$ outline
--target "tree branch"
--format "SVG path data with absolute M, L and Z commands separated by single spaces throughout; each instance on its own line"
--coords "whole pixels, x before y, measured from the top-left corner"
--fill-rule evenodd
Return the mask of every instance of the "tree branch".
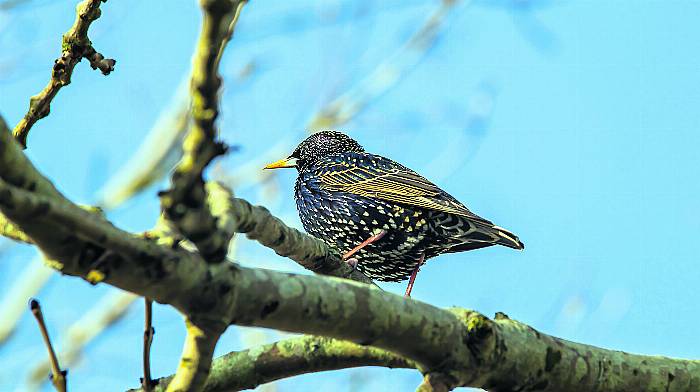
M 11 239 L 15 241 L 27 243 L 32 244 L 31 239 L 8 220 L 4 215 L 0 214 L 0 235 Z
M 203 386 L 200 378 L 208 367 L 206 356 L 226 324 L 234 324 L 272 328 L 291 332 L 315 334 L 377 347 L 414 361 L 424 374 L 443 374 L 452 386 L 471 386 L 497 390 L 652 390 L 685 391 L 700 386 L 700 362 L 629 354 L 566 341 L 546 335 L 501 314 L 492 320 L 472 311 L 461 309 L 446 310 L 388 293 L 368 285 L 330 277 L 296 275 L 264 270 L 244 268 L 231 263 L 206 264 L 198 254 L 178 247 L 171 248 L 120 230 L 100 216 L 86 211 L 66 200 L 31 166 L 7 132 L 0 132 L 0 189 L 0 211 L 32 239 L 48 257 L 60 261 L 63 273 L 86 278 L 95 267 L 95 258 L 101 261 L 104 282 L 172 306 L 187 315 L 197 329 L 190 338 L 201 357 L 194 372 L 189 372 L 192 385 Z M 239 221 L 240 227 L 249 227 L 252 221 Z M 289 239 L 276 237 L 282 245 Z M 273 229 L 262 226 L 261 233 Z
M 302 374 L 364 366 L 378 366 L 390 368 L 415 368 L 415 364 L 390 352 L 341 340 L 314 336 L 302 336 L 284 340 L 247 350 L 229 353 L 214 360 L 204 390 L 208 392 L 223 391 L 233 391 L 253 389 L 260 385 L 277 380 Z M 164 391 L 174 376 L 168 376 L 158 380 L 156 391 Z
M 137 297 L 132 293 L 121 291 L 113 290 L 110 294 L 106 295 L 90 310 L 68 328 L 62 340 L 58 354 L 64 367 L 71 368 L 79 359 L 85 346 L 106 328 L 114 323 L 124 316 L 125 311 Z M 46 375 L 50 370 L 50 361 L 42 360 L 30 369 L 25 390 L 39 390 L 41 386 L 46 380 Z
M 216 157 L 226 152 L 226 147 L 224 143 L 216 141 L 217 132 L 215 123 L 219 110 L 218 94 L 221 84 L 218 68 L 223 49 L 223 43 L 228 41 L 242 9 L 246 1 L 220 0 L 200 0 L 204 13 L 203 24 L 193 62 L 191 86 L 192 102 L 192 126 L 183 143 L 183 157 L 172 176 L 172 187 L 168 190 L 160 193 L 162 210 L 167 218 L 171 220 L 182 234 L 194 243 L 204 259 L 210 262 L 222 262 L 225 258 L 230 238 L 221 235 L 217 228 L 216 218 L 207 207 L 203 175 L 204 168 Z
M 62 48 L 62 55 L 55 61 L 50 81 L 42 91 L 31 97 L 29 109 L 22 120 L 16 125 L 13 132 L 15 137 L 24 148 L 26 148 L 26 142 L 29 131 L 36 121 L 47 116 L 50 111 L 50 104 L 60 89 L 70 83 L 74 67 L 84 58 L 88 59 L 93 70 L 99 68 L 103 75 L 108 75 L 114 68 L 116 61 L 112 59 L 106 59 L 94 49 L 87 35 L 88 29 L 93 22 L 101 16 L 100 4 L 107 0 L 86 0 L 77 5 L 76 18 L 72 27 L 63 35 Z
M 187 319 L 186 324 L 187 335 L 186 335 L 184 348 L 178 368 L 174 377 L 167 387 L 167 392 L 186 391 L 197 391 L 203 388 L 210 370 L 214 349 L 221 334 L 226 329 L 227 325 L 219 325 L 219 329 L 211 326 L 218 324 L 207 321 L 207 322 L 200 324 Z
M 231 197 L 230 193 L 221 183 L 208 183 L 207 188 L 210 193 L 209 204 L 221 206 L 216 210 L 226 210 L 227 214 L 221 214 L 222 218 L 227 217 L 225 224 L 230 225 L 229 229 L 239 233 L 244 233 L 250 238 L 275 251 L 278 255 L 292 259 L 305 268 L 316 273 L 350 279 L 369 284 L 374 284 L 371 280 L 359 271 L 355 270 L 342 260 L 337 250 L 329 247 L 322 241 L 288 226 L 279 219 L 275 217 L 264 207 L 252 205 L 245 200 Z
M 142 387 L 145 391 L 149 392 L 153 390 L 154 382 L 151 377 L 150 362 L 150 351 L 155 331 L 152 325 L 152 300 L 144 297 L 145 312 L 144 323 L 143 346 L 143 356 L 142 360 L 143 368 L 143 376 L 141 380 Z
M 30 299 L 30 309 L 37 321 L 43 339 L 48 351 L 51 367 L 51 380 L 54 387 L 58 392 L 66 392 L 66 378 L 67 372 L 61 369 L 57 358 L 50 339 L 48 333 L 39 302 L 35 299 Z

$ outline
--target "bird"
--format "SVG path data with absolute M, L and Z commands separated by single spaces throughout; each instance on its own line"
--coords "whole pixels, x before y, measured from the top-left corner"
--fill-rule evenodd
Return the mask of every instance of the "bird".
M 416 172 L 388 158 L 367 152 L 359 143 L 344 133 L 336 130 L 324 130 L 312 134 L 299 144 L 288 157 L 267 165 L 263 169 L 296 168 L 299 173 L 294 186 L 294 197 L 301 222 L 306 232 L 342 252 L 343 258 L 371 279 L 398 282 L 410 279 L 404 296 L 410 296 L 418 271 L 427 260 L 442 254 L 474 250 L 495 245 L 500 245 L 519 250 L 524 249 L 524 245 L 516 235 L 471 212 L 464 204 Z

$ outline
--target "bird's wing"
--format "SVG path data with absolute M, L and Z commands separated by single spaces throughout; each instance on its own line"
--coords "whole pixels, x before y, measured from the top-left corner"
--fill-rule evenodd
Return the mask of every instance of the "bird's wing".
M 347 154 L 341 157 L 337 157 L 318 167 L 317 173 L 322 187 L 331 191 L 341 191 L 372 198 L 377 198 L 392 202 L 460 215 L 475 221 L 491 224 L 492 223 L 472 213 L 461 203 L 431 182 L 415 172 L 387 158 L 369 154 Z

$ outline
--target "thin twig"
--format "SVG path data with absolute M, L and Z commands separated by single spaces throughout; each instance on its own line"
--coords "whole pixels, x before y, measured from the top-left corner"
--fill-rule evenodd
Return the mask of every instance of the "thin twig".
M 104 296 L 88 311 L 68 328 L 62 338 L 58 354 L 64 367 L 70 368 L 79 360 L 85 347 L 110 326 L 115 325 L 117 321 L 121 319 L 134 301 L 139 297 L 129 292 L 112 289 Z M 45 376 L 50 370 L 50 361 L 44 360 L 32 367 L 26 381 L 26 390 L 37 390 L 46 380 Z M 45 270 L 49 268 L 44 266 Z
M 148 298 L 144 298 L 145 308 L 145 317 L 143 341 L 143 367 L 144 377 L 141 379 L 142 387 L 145 391 L 150 392 L 156 384 L 151 378 L 150 365 L 150 349 L 155 331 L 152 325 L 152 307 L 153 301 Z
M 43 316 L 39 302 L 35 299 L 31 299 L 29 303 L 30 309 L 36 319 L 45 344 L 47 348 L 51 364 L 51 369 L 52 375 L 51 379 L 52 383 L 58 392 L 66 392 L 67 388 L 66 381 L 67 372 L 60 369 L 59 363 L 52 345 L 49 336 Z
M 50 104 L 60 89 L 70 83 L 74 67 L 84 58 L 88 59 L 92 68 L 99 69 L 104 75 L 108 75 L 114 68 L 116 61 L 112 59 L 107 59 L 93 48 L 92 44 L 87 35 L 88 29 L 93 22 L 101 16 L 100 5 L 104 0 L 86 0 L 78 4 L 76 11 L 76 19 L 70 30 L 63 35 L 62 48 L 62 54 L 55 62 L 53 67 L 50 81 L 42 91 L 31 97 L 29 109 L 23 118 L 14 128 L 13 134 L 23 148 L 26 148 L 27 135 L 36 121 L 47 116 L 50 111 Z

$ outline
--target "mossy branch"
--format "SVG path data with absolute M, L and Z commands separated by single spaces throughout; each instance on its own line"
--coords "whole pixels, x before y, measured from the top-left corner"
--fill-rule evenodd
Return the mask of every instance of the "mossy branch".
M 230 238 L 221 235 L 217 228 L 216 218 L 207 207 L 204 185 L 203 172 L 207 165 L 216 157 L 225 154 L 227 147 L 223 142 L 217 141 L 217 131 L 215 122 L 219 112 L 219 91 L 221 84 L 221 78 L 218 73 L 218 69 L 224 45 L 230 38 L 245 1 L 221 0 L 201 0 L 200 4 L 204 12 L 202 28 L 193 60 L 191 84 L 192 108 L 191 106 L 192 126 L 183 143 L 183 156 L 172 176 L 172 185 L 169 190 L 161 192 L 161 206 L 166 217 L 172 221 L 180 232 L 195 245 L 204 259 L 209 262 L 222 262 L 225 258 Z
M 383 349 L 414 362 L 423 374 L 439 374 L 449 387 L 470 386 L 494 390 L 591 391 L 646 390 L 688 391 L 700 387 L 700 362 L 629 354 L 566 341 L 542 333 L 500 314 L 493 320 L 475 312 L 463 309 L 447 310 L 385 292 L 366 284 L 317 275 L 298 275 L 240 267 L 231 263 L 205 263 L 200 255 L 177 246 L 172 247 L 120 230 L 100 216 L 86 211 L 64 198 L 28 162 L 8 132 L 0 132 L 0 166 L 7 169 L 0 172 L 0 210 L 49 257 L 58 261 L 63 273 L 87 278 L 98 266 L 106 283 L 173 306 L 187 316 L 203 334 L 192 334 L 200 357 L 188 385 L 203 386 L 202 378 L 208 368 L 207 360 L 218 333 L 230 324 L 264 327 L 293 332 L 325 336 Z M 272 229 L 262 226 L 254 229 L 264 233 Z M 294 255 L 293 243 L 284 246 Z M 251 227 L 254 222 L 249 220 L 243 227 Z
M 316 336 L 301 336 L 280 341 L 251 349 L 229 353 L 213 360 L 210 374 L 203 391 L 212 392 L 235 391 L 253 389 L 260 385 L 284 378 L 303 374 L 365 366 L 378 366 L 390 368 L 415 368 L 415 364 L 390 352 L 372 347 L 359 345 L 351 342 Z M 156 391 L 164 391 L 174 376 L 168 376 L 158 380 Z
M 349 279 L 368 284 L 374 284 L 372 280 L 342 260 L 337 250 L 329 247 L 322 241 L 288 226 L 278 218 L 274 217 L 266 208 L 252 205 L 244 199 L 233 198 L 222 184 L 214 182 L 207 184 L 210 205 L 221 205 L 217 209 L 226 210 L 228 214 L 221 214 L 220 224 L 235 232 L 244 233 L 250 238 L 269 248 L 273 249 L 278 255 L 292 259 L 303 267 L 316 273 Z
M 50 112 L 50 104 L 60 89 L 70 83 L 74 67 L 84 58 L 88 59 L 93 69 L 100 69 L 103 75 L 107 75 L 113 71 L 116 61 L 112 59 L 107 59 L 101 54 L 95 50 L 87 35 L 90 25 L 101 15 L 100 5 L 107 0 L 86 0 L 78 4 L 76 11 L 76 18 L 72 27 L 63 35 L 61 56 L 55 62 L 52 69 L 51 79 L 41 92 L 31 97 L 28 111 L 23 118 L 15 127 L 13 133 L 23 148 L 26 148 L 27 137 L 31 128 L 38 120 L 47 116 Z

